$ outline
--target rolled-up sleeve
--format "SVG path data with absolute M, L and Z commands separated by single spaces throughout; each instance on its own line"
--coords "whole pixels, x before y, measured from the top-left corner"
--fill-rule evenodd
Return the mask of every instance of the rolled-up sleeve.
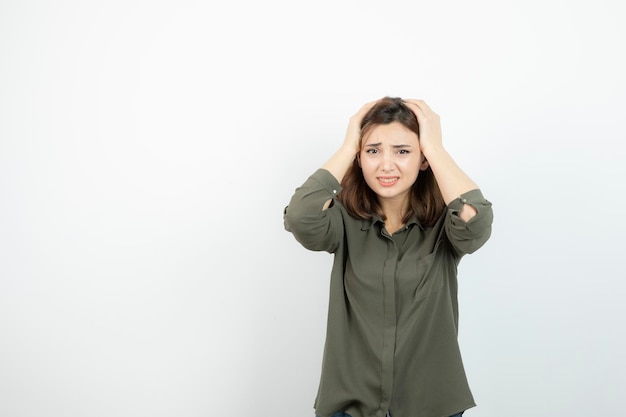
M 293 234 L 297 241 L 309 250 L 335 252 L 343 234 L 343 223 L 336 196 L 341 190 L 340 184 L 330 172 L 324 169 L 319 169 L 308 178 L 303 185 L 297 188 L 288 205 L 284 210 L 284 228 Z M 323 211 L 323 206 L 330 199 L 334 200 L 329 209 Z
M 468 254 L 473 253 L 483 245 L 490 237 L 493 218 L 492 204 L 484 198 L 483 194 L 478 188 L 467 192 L 451 202 L 448 206 L 447 218 L 445 223 L 446 233 L 449 240 L 459 255 Z M 464 204 L 468 204 L 475 208 L 478 213 L 466 222 L 459 216 Z

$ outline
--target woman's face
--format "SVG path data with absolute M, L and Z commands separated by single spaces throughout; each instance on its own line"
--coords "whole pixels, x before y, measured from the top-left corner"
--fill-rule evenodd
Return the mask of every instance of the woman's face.
M 404 203 L 408 198 L 411 188 L 415 182 L 420 170 L 428 168 L 428 162 L 424 160 L 420 150 L 418 138 L 416 134 L 397 122 L 375 126 L 363 137 L 360 155 L 360 164 L 366 183 L 378 196 L 380 200 L 398 200 Z

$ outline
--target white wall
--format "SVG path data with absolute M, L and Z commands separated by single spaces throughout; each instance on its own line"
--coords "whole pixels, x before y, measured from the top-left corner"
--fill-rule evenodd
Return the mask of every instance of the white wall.
M 460 268 L 461 342 L 471 385 L 479 406 L 465 415 L 525 417 L 615 415 L 623 410 L 626 274 L 623 262 L 625 189 L 626 33 L 622 1 L 331 1 L 206 2 L 207 1 L 2 1 L 0 9 L 0 416 L 312 416 L 325 328 L 330 255 L 305 251 L 282 227 L 282 211 L 294 189 L 330 155 L 341 142 L 348 119 L 363 103 L 386 95 L 423 98 L 442 116 L 445 144 L 463 168 L 479 183 L 495 207 L 494 235 L 484 248 L 464 260 Z

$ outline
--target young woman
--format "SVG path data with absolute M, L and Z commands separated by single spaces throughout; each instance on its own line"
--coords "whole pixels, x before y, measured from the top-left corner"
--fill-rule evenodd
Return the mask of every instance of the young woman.
M 475 404 L 466 379 L 458 343 L 457 267 L 462 256 L 475 251 L 485 243 L 490 235 L 493 215 L 491 206 L 476 185 L 457 165 L 442 145 L 440 119 L 424 101 L 386 97 L 364 105 L 350 120 L 344 142 L 337 152 L 296 191 L 284 213 L 285 228 L 307 249 L 333 253 L 327 331 L 320 385 L 315 403 L 316 414 L 320 417 L 339 416 L 364 417 L 437 417 L 458 416 Z

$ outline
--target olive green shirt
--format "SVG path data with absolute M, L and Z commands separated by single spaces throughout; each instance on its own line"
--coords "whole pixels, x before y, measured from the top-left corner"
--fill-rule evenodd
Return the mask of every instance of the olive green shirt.
M 485 199 L 480 190 L 472 190 L 453 200 L 433 227 L 422 227 L 416 218 L 391 235 L 385 228 L 382 219 L 362 220 L 352 217 L 335 197 L 341 190 L 339 182 L 326 170 L 320 168 L 296 191 L 284 213 L 285 228 L 307 249 L 334 253 L 334 261 L 331 274 L 327 330 L 320 383 L 314 409 L 319 417 L 327 417 L 338 411 L 344 411 L 354 417 L 383 417 L 389 409 L 394 417 L 446 417 L 475 406 L 464 369 L 458 343 L 457 267 L 462 256 L 476 250 L 486 242 L 490 235 L 493 216 L 490 202 Z M 466 223 L 458 216 L 463 204 L 471 204 L 478 213 Z M 328 199 L 334 199 L 330 209 L 321 210 Z

